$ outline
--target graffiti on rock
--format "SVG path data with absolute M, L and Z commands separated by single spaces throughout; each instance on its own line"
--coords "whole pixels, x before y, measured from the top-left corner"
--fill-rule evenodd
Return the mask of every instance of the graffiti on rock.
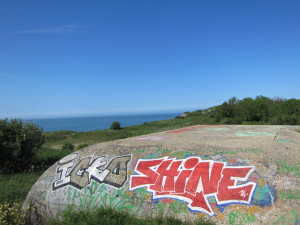
M 251 213 L 243 212 L 236 211 L 229 214 L 229 223 L 230 225 L 241 224 L 250 223 L 256 221 L 256 217 L 255 214 Z
M 107 185 L 103 184 L 93 181 L 91 185 L 80 190 L 73 187 L 68 187 L 67 198 L 67 205 L 73 209 L 88 210 L 92 210 L 97 208 L 100 206 L 104 206 L 108 207 L 112 209 L 121 210 L 126 210 L 126 211 L 136 215 L 141 211 L 141 207 L 138 206 L 142 205 L 145 201 L 148 193 L 144 190 L 140 189 L 134 192 L 130 192 L 125 188 L 114 189 L 110 189 Z
M 52 190 L 54 191 L 68 185 L 72 186 L 80 190 L 90 184 L 92 180 L 93 180 L 99 183 L 104 183 L 114 187 L 118 188 L 122 187 L 127 180 L 127 170 L 128 164 L 131 160 L 131 155 L 122 156 L 113 158 L 108 162 L 107 156 L 96 157 L 90 156 L 82 158 L 77 161 L 74 160 L 79 156 L 75 153 L 68 156 L 57 162 L 58 166 L 56 171 L 59 178 L 53 181 L 52 186 Z
M 184 128 L 182 128 L 177 130 L 169 131 L 164 132 L 166 133 L 181 133 L 183 132 L 195 130 L 201 128 L 208 127 L 219 126 L 217 125 L 199 125 L 197 126 L 190 127 Z
M 101 206 L 108 207 L 118 210 L 124 210 L 136 215 L 142 215 L 147 211 L 165 212 L 176 214 L 188 214 L 194 216 L 215 215 L 218 220 L 226 217 L 228 224 L 244 224 L 251 223 L 262 219 L 255 212 L 263 207 L 267 211 L 269 206 L 274 206 L 277 196 L 276 187 L 268 181 L 274 174 L 273 167 L 253 161 L 236 158 L 229 158 L 222 155 L 198 155 L 192 152 L 184 151 L 158 150 L 142 159 L 140 154 L 135 155 L 113 156 L 109 155 L 101 156 L 91 156 L 79 157 L 77 152 L 58 161 L 55 177 L 51 180 L 53 193 L 57 194 L 63 192 L 65 204 L 75 209 L 86 210 L 96 209 Z M 278 199 L 299 199 L 299 193 L 295 191 L 280 191 Z M 143 149 L 137 149 L 134 153 L 143 153 Z M 294 172 L 294 168 L 288 168 L 289 172 Z M 279 220 L 290 220 L 290 216 Z M 41 193 L 41 199 L 48 198 Z M 229 210 L 227 216 L 225 210 Z M 62 188 L 59 192 L 55 191 Z M 232 204 L 239 204 L 238 206 Z
M 239 151 L 239 152 L 252 153 L 259 153 L 264 151 L 260 149 L 242 149 L 240 150 Z
M 289 191 L 282 191 L 281 190 L 280 195 L 283 200 L 287 200 L 294 199 L 300 200 L 300 190 L 291 190 Z
M 159 141 L 164 140 L 170 138 L 166 136 L 147 136 L 145 137 L 139 137 L 134 139 L 134 140 L 139 141 Z
M 265 136 L 275 136 L 275 135 L 268 132 L 262 132 L 246 131 L 242 131 L 240 132 L 236 132 L 235 135 L 238 136 L 258 136 L 256 137 Z
M 227 128 L 209 128 L 206 130 L 215 131 L 227 131 L 231 129 Z
M 218 205 L 238 203 L 249 204 L 251 202 L 257 183 L 248 180 L 249 176 L 256 169 L 252 166 L 227 166 L 227 163 L 210 160 L 203 160 L 199 157 L 191 157 L 184 159 L 180 159 L 166 157 L 155 159 L 138 159 L 134 171 L 138 174 L 130 176 L 129 190 L 134 190 L 146 187 L 147 191 L 151 192 L 154 199 L 170 198 L 182 201 L 188 203 L 188 207 L 191 211 L 202 212 L 211 216 L 216 215 L 209 203 L 208 197 L 214 196 Z
M 281 160 L 280 163 L 280 171 L 282 174 L 291 173 L 295 175 L 296 176 L 300 177 L 300 163 L 292 164 L 288 164 L 285 162 Z
M 253 199 L 253 205 L 256 205 L 261 206 L 261 207 L 274 205 L 277 195 L 275 186 L 271 184 L 259 184 L 255 192 Z M 259 182 L 263 181 L 260 178 Z
M 258 153 L 263 152 L 263 150 L 257 149 L 243 149 L 236 151 L 238 150 L 228 150 L 222 149 L 218 149 L 213 152 L 216 154 L 221 154 L 236 155 L 238 153 L 242 153 L 240 152 L 247 153 Z
M 286 139 L 279 139 L 277 140 L 276 141 L 276 142 L 281 143 L 293 143 L 297 144 L 298 143 L 292 140 Z
M 272 225 L 287 224 L 299 224 L 300 220 L 300 212 L 296 211 L 297 210 L 292 210 L 290 213 L 284 216 L 279 217 L 276 221 L 272 223 Z
M 236 151 L 226 150 L 215 150 L 214 153 L 217 154 L 228 154 L 233 155 L 237 154 Z
M 251 204 L 261 206 L 259 207 L 271 206 L 275 203 L 277 196 L 277 192 L 275 186 L 271 183 L 267 181 L 276 174 L 277 169 L 277 165 L 269 165 L 264 168 L 264 172 L 262 174 L 262 167 L 265 164 L 260 164 L 262 165 L 258 167 L 256 166 L 256 170 L 251 174 L 248 180 L 257 183 L 255 191 Z M 245 166 L 246 162 L 238 158 L 229 158 L 219 154 L 220 155 L 202 155 L 201 158 L 207 160 L 211 160 L 224 162 L 231 166 Z M 247 165 L 259 165 L 256 161 L 247 160 Z M 210 197 L 209 202 L 214 203 Z M 172 153 L 171 156 L 178 156 Z M 217 205 L 218 209 L 221 207 Z

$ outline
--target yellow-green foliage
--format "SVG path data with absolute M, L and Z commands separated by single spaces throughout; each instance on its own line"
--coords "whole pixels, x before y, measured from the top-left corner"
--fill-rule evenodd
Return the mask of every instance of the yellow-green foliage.
M 25 225 L 26 223 L 27 214 L 35 210 L 35 208 L 33 204 L 29 203 L 29 205 L 28 207 L 24 212 L 20 204 L 16 202 L 12 203 L 4 202 L 6 203 L 0 204 L 0 225 Z
M 20 225 L 25 224 L 26 217 L 26 213 L 22 212 L 21 205 L 18 203 L 9 203 L 5 202 L 4 204 L 0 204 L 0 225 Z

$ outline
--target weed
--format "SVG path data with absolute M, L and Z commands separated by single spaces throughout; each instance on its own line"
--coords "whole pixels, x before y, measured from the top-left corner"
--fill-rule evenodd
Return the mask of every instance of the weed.
M 11 202 L 6 202 L 1 204 L 0 205 L 0 225 L 22 225 L 29 224 L 30 215 L 36 210 L 36 208 L 33 203 L 29 203 L 29 204 L 27 209 L 23 210 L 21 204 L 17 202 L 9 203 Z
M 81 144 L 80 143 L 77 147 L 77 150 L 79 150 L 83 148 L 90 146 L 89 145 L 85 143 Z
M 125 212 L 116 211 L 108 208 L 101 207 L 93 211 L 75 211 L 71 209 L 66 210 L 62 215 L 61 219 L 54 219 L 47 224 L 50 225 L 69 225 L 78 224 L 99 225 L 103 224 L 118 225 L 122 224 L 127 225 L 189 225 L 193 224 L 200 225 L 211 225 L 214 224 L 206 220 L 199 220 L 195 222 L 184 222 L 178 219 L 170 217 L 161 217 L 163 216 L 152 218 L 139 218 L 129 214 Z
M 34 171 L 27 173 L 5 174 L 0 174 L 0 191 L 1 189 L 0 198 L 0 203 L 9 202 L 15 202 L 13 201 L 21 202 L 24 200 L 30 190 L 32 186 L 41 175 L 43 172 L 43 170 L 39 171 Z

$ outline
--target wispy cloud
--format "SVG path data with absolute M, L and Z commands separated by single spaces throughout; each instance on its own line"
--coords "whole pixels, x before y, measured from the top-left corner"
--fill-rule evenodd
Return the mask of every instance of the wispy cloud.
M 18 79 L 19 77 L 15 75 L 5 74 L 0 74 L 0 79 Z
M 79 27 L 73 24 L 69 24 L 69 25 L 60 26 L 56 27 L 46 28 L 40 29 L 26 30 L 22 30 L 14 32 L 14 33 L 23 34 L 54 34 L 71 33 L 77 31 L 78 31 Z

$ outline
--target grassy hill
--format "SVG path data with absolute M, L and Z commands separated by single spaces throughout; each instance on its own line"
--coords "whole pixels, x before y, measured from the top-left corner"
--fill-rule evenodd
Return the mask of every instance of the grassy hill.
M 287 99 L 289 100 L 278 98 L 272 99 L 262 96 L 258 96 L 254 99 L 250 98 L 246 98 L 239 100 L 235 97 L 232 98 L 220 105 L 212 107 L 208 109 L 190 112 L 186 112 L 181 115 L 179 115 L 174 119 L 145 123 L 141 125 L 126 127 L 120 130 L 102 130 L 86 132 L 65 131 L 49 132 L 45 133 L 46 137 L 46 142 L 44 146 L 50 148 L 58 149 L 65 143 L 70 143 L 76 146 L 85 143 L 89 145 L 102 142 L 107 141 L 136 136 L 162 131 L 200 124 L 251 124 L 255 125 L 266 124 L 275 124 L 300 125 L 300 99 Z

